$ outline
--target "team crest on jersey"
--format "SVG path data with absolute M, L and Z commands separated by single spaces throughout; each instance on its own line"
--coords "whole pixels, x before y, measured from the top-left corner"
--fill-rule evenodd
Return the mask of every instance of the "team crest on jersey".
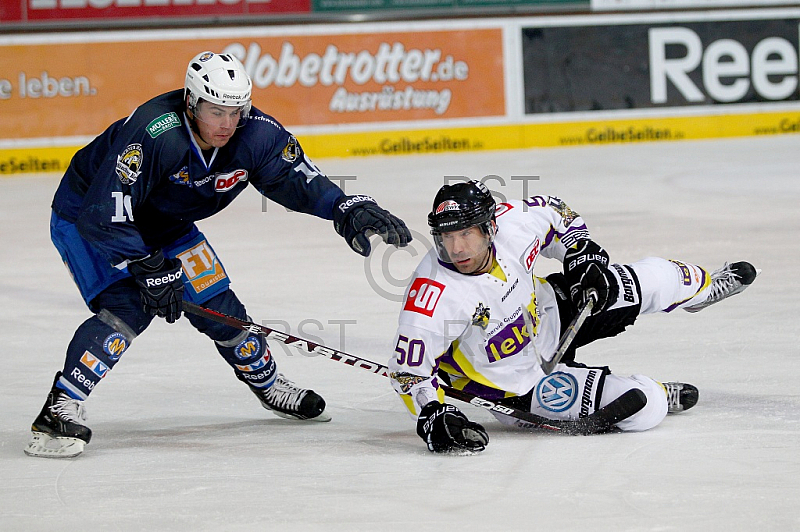
M 565 202 L 559 198 L 555 197 L 551 197 L 549 201 L 549 205 L 561 216 L 564 221 L 564 225 L 568 227 L 579 215 L 567 206 Z
M 255 336 L 249 336 L 235 347 L 234 352 L 237 358 L 244 360 L 258 354 L 260 350 L 260 340 Z
M 110 359 L 115 361 L 118 360 L 128 347 L 127 337 L 118 332 L 114 332 L 105 339 L 103 343 L 103 349 Z
M 135 143 L 127 146 L 123 152 L 117 156 L 117 159 L 115 171 L 122 183 L 128 185 L 135 183 L 141 173 L 141 169 L 143 161 L 143 153 L 141 144 Z
M 541 407 L 549 411 L 556 412 L 562 412 L 568 410 L 576 401 L 578 394 L 578 383 L 576 378 L 569 374 L 562 372 L 554 372 L 540 381 L 535 390 L 536 399 Z
M 191 180 L 189 175 L 188 166 L 183 166 L 178 172 L 174 174 L 169 177 L 170 181 L 177 184 L 182 185 L 188 186 L 189 188 L 193 188 L 193 184 Z
M 296 160 L 299 154 L 300 150 L 299 145 L 294 135 L 290 135 L 287 144 L 282 151 L 281 156 L 282 159 L 287 162 L 292 163 Z
M 426 377 L 403 372 L 391 373 L 389 377 L 397 382 L 401 389 L 402 393 L 407 393 L 416 385 L 426 380 Z
M 446 286 L 431 279 L 417 277 L 412 284 L 409 290 L 403 310 L 414 312 L 430 317 L 432 317 L 438 302 Z
M 485 306 L 481 301 L 478 305 L 472 316 L 471 320 L 472 326 L 477 326 L 484 330 L 486 329 L 489 323 L 490 317 L 490 308 Z

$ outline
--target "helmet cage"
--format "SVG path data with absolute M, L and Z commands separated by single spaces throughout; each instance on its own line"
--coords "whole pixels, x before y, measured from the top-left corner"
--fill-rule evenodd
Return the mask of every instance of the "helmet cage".
M 252 83 L 244 67 L 240 61 L 230 54 L 215 54 L 211 52 L 202 52 L 193 58 L 188 65 L 184 90 L 184 96 L 188 110 L 196 118 L 198 113 L 198 106 L 201 100 L 214 104 L 229 107 L 241 107 L 242 111 L 237 127 L 242 127 L 246 122 L 249 116 L 251 108 Z

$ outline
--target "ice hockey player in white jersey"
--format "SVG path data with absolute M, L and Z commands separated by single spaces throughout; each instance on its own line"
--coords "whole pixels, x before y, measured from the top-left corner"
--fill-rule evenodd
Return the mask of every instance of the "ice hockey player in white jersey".
M 389 364 L 391 383 L 417 422 L 417 433 L 433 452 L 481 452 L 490 440 L 483 426 L 470 420 L 455 406 L 445 403 L 441 383 L 554 420 L 580 420 L 632 390 L 639 399 L 610 430 L 641 431 L 656 427 L 668 413 L 690 409 L 698 400 L 698 389 L 690 384 L 674 382 L 662 383 L 644 375 L 618 376 L 605 367 L 591 367 L 575 362 L 575 349 L 598 339 L 615 336 L 634 323 L 639 315 L 682 309 L 693 313 L 747 288 L 759 272 L 748 262 L 730 263 L 711 273 L 699 266 L 684 261 L 648 258 L 626 265 L 609 263 L 609 254 L 592 239 L 582 218 L 557 197 L 539 196 L 497 204 L 483 183 L 472 181 L 443 186 L 437 193 L 428 220 L 436 246 L 422 259 L 406 292 L 394 343 L 395 355 Z M 541 367 L 552 360 L 560 336 L 589 296 L 595 305 L 560 362 L 547 374 Z M 563 262 L 563 271 L 540 279 L 533 271 L 539 256 Z M 520 422 L 502 414 L 494 414 L 501 422 L 512 424 Z

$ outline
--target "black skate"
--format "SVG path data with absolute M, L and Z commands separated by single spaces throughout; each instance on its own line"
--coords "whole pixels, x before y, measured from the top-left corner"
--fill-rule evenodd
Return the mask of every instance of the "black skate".
M 703 309 L 726 298 L 744 291 L 753 282 L 760 271 L 753 267 L 753 265 L 747 262 L 737 262 L 730 264 L 726 263 L 719 269 L 711 273 L 711 292 L 705 301 L 688 307 L 684 307 L 684 310 L 694 313 Z
M 279 372 L 273 385 L 266 390 L 248 386 L 258 398 L 264 408 L 270 410 L 277 416 L 289 419 L 310 420 L 324 422 L 330 421 L 331 417 L 324 411 L 326 404 L 323 398 L 312 390 L 301 389 L 283 375 Z
M 29 456 L 56 458 L 70 458 L 82 454 L 85 444 L 89 444 L 92 434 L 91 430 L 83 424 L 86 419 L 86 415 L 83 403 L 70 397 L 64 390 L 57 388 L 55 384 L 61 376 L 60 371 L 55 377 L 53 385 L 48 395 L 47 400 L 39 414 L 32 424 L 32 439 L 24 451 Z
M 668 413 L 678 413 L 690 409 L 697 403 L 699 395 L 698 389 L 694 386 L 688 383 L 670 382 L 662 383 L 667 395 L 668 405 Z

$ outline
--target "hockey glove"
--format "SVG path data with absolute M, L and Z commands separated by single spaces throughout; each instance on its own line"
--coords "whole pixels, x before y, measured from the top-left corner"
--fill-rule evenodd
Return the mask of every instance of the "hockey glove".
M 140 293 L 144 311 L 153 316 L 164 317 L 168 323 L 175 323 L 181 316 L 184 287 L 182 280 L 182 266 L 180 260 L 165 258 L 160 250 L 144 259 L 128 262 L 128 270 L 140 288 Z
M 417 433 L 426 443 L 430 451 L 438 453 L 454 452 L 459 453 L 473 453 L 483 451 L 489 440 L 488 434 L 480 424 L 471 421 L 456 407 L 449 404 L 433 401 L 423 408 L 417 421 Z
M 590 297 L 596 300 L 591 314 L 595 314 L 605 309 L 616 300 L 618 293 L 618 287 L 611 273 L 608 269 L 609 261 L 609 254 L 593 240 L 580 240 L 574 247 L 568 249 L 564 259 L 564 275 L 570 286 L 571 297 L 574 303 L 580 306 Z
M 359 254 L 366 257 L 370 254 L 371 248 L 369 237 L 376 234 L 380 236 L 385 243 L 401 247 L 406 246 L 412 239 L 410 232 L 403 221 L 378 206 L 374 199 L 365 195 L 357 195 L 355 196 L 345 196 L 334 209 L 334 226 L 338 234 L 344 237 L 350 247 Z

